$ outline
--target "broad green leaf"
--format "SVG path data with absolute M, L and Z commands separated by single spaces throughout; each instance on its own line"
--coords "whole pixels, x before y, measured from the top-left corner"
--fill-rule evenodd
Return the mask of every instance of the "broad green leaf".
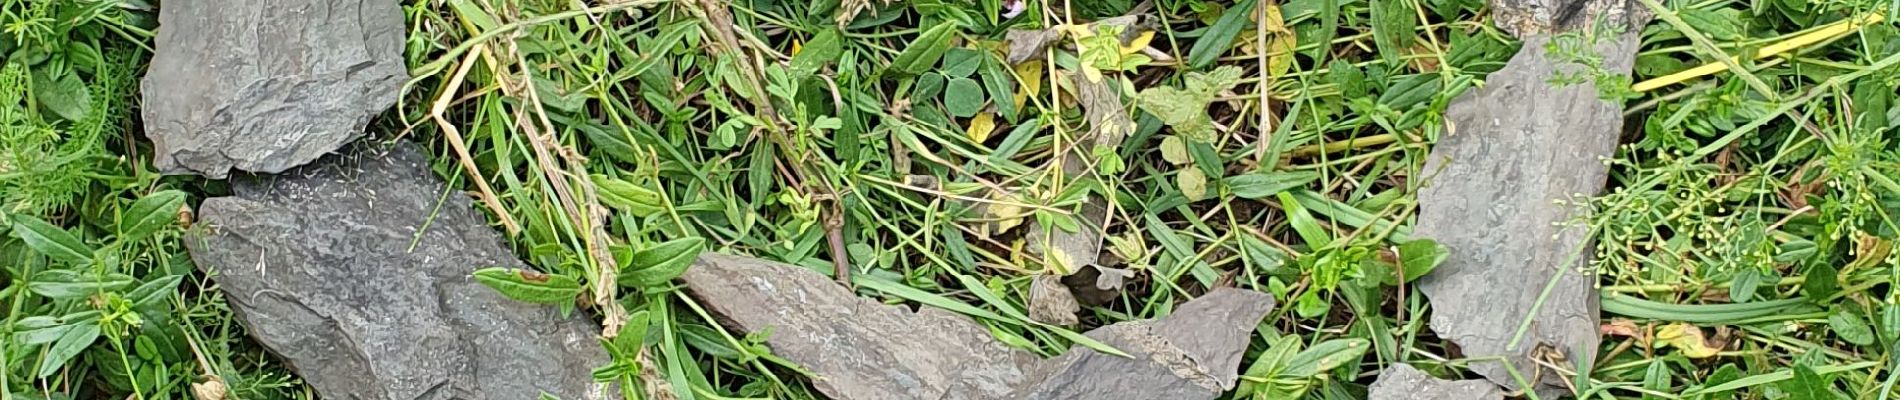
M 1844 341 L 1857 345 L 1866 346 L 1874 344 L 1875 340 L 1874 332 L 1861 316 L 1842 310 L 1838 310 L 1828 316 L 1828 325 L 1835 334 Z
M 33 83 L 34 97 L 41 107 L 69 121 L 84 121 L 90 113 L 93 105 L 90 91 L 73 68 L 47 68 L 43 67 L 33 69 Z
M 41 357 L 41 362 L 34 377 L 39 378 L 45 378 L 57 372 L 73 358 L 92 344 L 99 337 L 101 330 L 97 323 L 83 323 L 65 331 L 59 339 L 47 349 Z
M 147 195 L 137 201 L 125 212 L 120 221 L 118 239 L 123 242 L 137 241 L 178 221 L 178 213 L 185 201 L 186 193 L 176 190 L 164 190 Z
M 1830 262 L 1813 262 L 1804 274 L 1805 278 L 1802 284 L 1803 293 L 1808 298 L 1818 303 L 1823 304 L 1840 290 L 1839 283 L 1838 271 Z
M 944 93 L 944 101 L 947 111 L 955 117 L 966 118 L 973 116 L 982 109 L 984 102 L 984 95 L 982 87 L 975 81 L 969 78 L 956 78 L 949 81 Z
M 13 336 L 13 340 L 17 340 L 19 344 L 28 346 L 52 343 L 64 336 L 68 331 L 84 325 L 96 325 L 101 316 L 100 312 L 95 310 L 87 310 L 73 313 L 58 317 L 40 315 L 23 318 L 15 322 Z
M 996 110 L 1006 121 L 1013 122 L 1018 118 L 1018 111 L 1014 102 L 1010 100 L 1014 94 L 1012 79 L 1002 62 L 995 57 L 986 54 L 980 57 L 981 61 L 980 76 L 989 98 L 994 99 Z
M 1390 66 L 1401 65 L 1405 51 L 1417 36 L 1414 32 L 1416 21 L 1415 9 L 1410 0 L 1370 0 L 1372 27 L 1375 45 L 1382 59 Z
M 910 42 L 898 56 L 893 59 L 887 70 L 893 73 L 892 77 L 901 76 L 915 76 L 933 68 L 948 49 L 960 26 L 954 20 L 946 20 L 922 32 L 915 41 Z
M 151 279 L 128 292 L 126 296 L 137 307 L 152 307 L 161 305 L 168 295 L 172 294 L 183 279 L 185 275 L 166 275 L 155 279 Z
M 943 57 L 943 73 L 954 78 L 966 78 L 971 76 L 977 69 L 982 61 L 983 54 L 979 51 L 967 48 L 951 48 L 946 51 Z
M 841 38 L 842 34 L 836 29 L 826 29 L 813 37 L 810 41 L 805 43 L 798 54 L 794 55 L 789 65 L 789 71 L 794 79 L 802 80 L 813 75 L 825 66 L 836 61 L 842 53 L 843 45 Z
M 491 267 L 475 271 L 473 275 L 477 281 L 496 290 L 505 296 L 515 300 L 535 304 L 563 304 L 573 302 L 582 291 L 582 285 L 574 278 L 557 274 L 547 274 L 532 270 L 496 267 Z
M 1731 301 L 1738 303 L 1745 303 L 1753 300 L 1762 278 L 1761 273 L 1756 268 L 1743 268 L 1736 271 L 1731 279 L 1730 284 L 1729 297 Z
M 135 281 L 131 276 L 118 273 L 101 275 L 91 272 L 82 272 L 66 269 L 53 269 L 38 272 L 27 283 L 28 289 L 36 294 L 58 300 L 66 300 L 82 298 L 100 293 L 117 291 L 132 285 Z
M 1832 400 L 1846 398 L 1834 390 L 1834 379 L 1830 376 L 1823 376 L 1808 365 L 1796 364 L 1793 369 L 1793 378 L 1779 383 L 1778 387 L 1789 395 L 1788 399 L 1814 400 Z
M 1276 171 L 1241 175 L 1225 178 L 1224 183 L 1235 196 L 1251 199 L 1257 199 L 1275 195 L 1293 188 L 1301 187 L 1318 179 L 1320 175 L 1317 171 L 1304 170 L 1300 171 Z
M 93 249 L 65 230 L 37 218 L 23 214 L 14 214 L 13 219 L 13 234 L 34 250 L 57 261 L 73 264 L 87 264 L 92 260 Z
M 1207 67 L 1228 51 L 1240 33 L 1254 25 L 1250 18 L 1255 12 L 1255 0 L 1243 0 L 1227 9 L 1215 23 L 1209 27 L 1205 34 L 1197 39 L 1189 51 L 1187 63 L 1190 68 L 1198 69 Z
M 706 239 L 698 237 L 685 237 L 650 246 L 631 255 L 627 268 L 623 268 L 619 283 L 624 286 L 652 287 L 662 285 L 677 277 L 692 265 L 704 248 Z
M 1396 246 L 1395 260 L 1388 260 L 1385 253 L 1373 258 L 1377 262 L 1390 266 L 1396 261 L 1399 266 L 1403 266 L 1404 278 L 1406 282 L 1411 282 L 1430 272 L 1449 257 L 1449 250 L 1430 239 L 1417 239 Z M 1395 286 L 1398 282 L 1396 274 L 1379 276 L 1379 281 L 1383 284 Z
M 1353 362 L 1357 362 L 1370 349 L 1370 343 L 1365 339 L 1349 338 L 1351 339 L 1335 339 L 1322 342 L 1293 356 L 1287 363 L 1285 368 L 1279 376 L 1285 378 L 1308 378 Z
M 1255 378 L 1271 378 L 1279 375 L 1287 367 L 1293 356 L 1301 350 L 1303 344 L 1298 335 L 1284 335 L 1269 341 L 1269 345 L 1266 350 L 1261 352 L 1248 367 L 1242 375 Z M 1251 380 L 1242 380 L 1236 389 L 1235 398 L 1242 398 L 1261 390 L 1265 383 L 1258 383 Z
M 1289 223 L 1302 239 L 1310 248 L 1317 249 L 1329 246 L 1332 241 L 1331 234 L 1313 216 L 1309 214 L 1304 206 L 1293 197 L 1291 193 L 1281 192 L 1275 195 L 1285 212 Z

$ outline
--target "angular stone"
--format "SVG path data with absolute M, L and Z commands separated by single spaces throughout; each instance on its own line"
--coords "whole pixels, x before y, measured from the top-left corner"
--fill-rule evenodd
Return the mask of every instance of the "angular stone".
M 1157 320 L 1127 321 L 1098 328 L 1085 334 L 1132 356 L 1126 359 L 1077 346 L 1062 356 L 1040 363 L 1033 368 L 1034 384 L 1023 388 L 1010 398 L 1039 399 L 1211 399 L 1234 387 L 1241 359 L 1257 324 L 1274 305 L 1271 295 L 1242 289 L 1221 288 L 1183 304 L 1171 314 Z
M 1086 334 L 1133 356 L 1127 359 L 1077 347 L 1057 359 L 1040 360 L 1028 352 L 1004 346 L 980 325 L 963 316 L 928 306 L 916 311 L 859 298 L 826 277 L 808 269 L 749 258 L 706 253 L 682 277 L 689 294 L 702 303 L 722 324 L 746 332 L 771 331 L 765 342 L 775 355 L 793 362 L 816 375 L 814 386 L 835 400 L 888 399 L 1211 399 L 1234 385 L 1240 360 L 1257 322 L 1273 307 L 1270 295 L 1237 289 L 1220 289 L 1181 305 L 1173 314 L 1157 320 L 1124 322 L 1100 328 Z
M 168 0 L 160 10 L 155 55 L 142 85 L 143 117 L 147 135 L 155 144 L 154 164 L 166 174 L 198 173 L 211 178 L 224 178 L 230 169 L 275 174 L 312 161 L 362 136 L 362 131 L 371 117 L 392 106 L 407 75 L 402 54 L 405 31 L 399 2 L 391 0 Z
M 1435 378 L 1406 364 L 1400 363 L 1392 365 L 1382 372 L 1374 383 L 1370 386 L 1368 400 L 1503 400 L 1503 393 L 1497 386 L 1480 379 L 1454 381 Z
M 1587 372 L 1598 350 L 1598 303 L 1593 277 L 1585 272 L 1594 251 L 1586 227 L 1566 223 L 1582 216 L 1580 207 L 1561 203 L 1585 201 L 1603 189 L 1609 167 L 1602 161 L 1613 154 L 1623 122 L 1621 103 L 1602 100 L 1596 88 L 1588 82 L 1558 87 L 1550 83 L 1556 75 L 1581 73 L 1584 67 L 1555 59 L 1545 51 L 1551 36 L 1540 33 L 1525 38 L 1522 48 L 1504 68 L 1488 76 L 1484 87 L 1460 97 L 1446 110 L 1447 128 L 1432 150 L 1424 170 L 1432 172 L 1420 191 L 1415 236 L 1431 238 L 1452 250 L 1446 262 L 1421 279 L 1421 288 L 1432 302 L 1431 328 L 1460 347 L 1467 358 L 1502 356 L 1547 396 L 1565 392 L 1562 374 L 1533 362 L 1533 358 Z M 1592 48 L 1602 59 L 1603 73 L 1629 75 L 1638 41 L 1635 33 L 1646 17 L 1634 14 L 1624 34 L 1602 37 Z M 1518 391 L 1518 385 L 1501 362 L 1473 362 L 1470 368 L 1498 384 Z M 1521 341 L 1513 342 L 1528 316 L 1531 322 Z M 1547 287 L 1548 299 L 1537 305 Z
M 280 176 L 239 177 L 231 181 L 236 196 L 206 199 L 199 210 L 199 227 L 186 242 L 195 262 L 219 283 L 237 316 L 259 342 L 281 357 L 325 399 L 534 399 L 544 392 L 566 399 L 606 399 L 612 389 L 592 381 L 590 371 L 609 362 L 595 335 L 599 328 L 580 315 L 562 318 L 554 307 L 531 305 L 511 300 L 469 278 L 479 267 L 522 267 L 464 197 L 448 190 L 429 168 L 428 159 L 412 144 L 401 144 L 386 149 L 365 145 Z
M 822 378 L 812 381 L 817 389 L 835 399 L 938 399 L 953 391 L 969 398 L 1000 399 L 1027 377 L 1019 366 L 1034 360 L 1034 355 L 1002 345 L 982 326 L 961 315 L 928 306 L 914 311 L 857 297 L 827 277 L 804 268 L 745 257 L 705 254 L 681 276 L 689 294 L 700 301 L 722 324 L 747 332 L 771 331 L 765 342 L 775 355 L 792 361 Z

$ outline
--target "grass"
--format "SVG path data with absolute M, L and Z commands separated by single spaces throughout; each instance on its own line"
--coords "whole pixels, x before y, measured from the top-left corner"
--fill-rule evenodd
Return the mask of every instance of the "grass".
M 1231 285 L 1273 293 L 1280 301 L 1247 353 L 1239 398 L 1358 399 L 1381 367 L 1401 360 L 1447 378 L 1484 359 L 1462 359 L 1426 327 L 1429 305 L 1407 282 L 1429 270 L 1445 249 L 1410 236 L 1415 190 L 1447 104 L 1503 65 L 1519 44 L 1491 26 L 1482 2 L 1466 0 L 1307 0 L 1266 3 L 1184 0 L 1142 2 L 1145 46 L 1127 46 L 1086 22 L 1128 13 L 1134 1 L 1029 2 L 1011 19 L 1006 0 L 908 2 L 416 0 L 405 3 L 412 79 L 399 106 L 370 129 L 423 142 L 436 151 L 436 171 L 473 196 L 530 265 L 575 283 L 551 302 L 574 300 L 602 320 L 613 360 L 595 375 L 619 382 L 626 398 L 817 398 L 797 367 L 770 355 L 758 337 L 724 330 L 668 280 L 697 251 L 749 254 L 847 277 L 862 297 L 945 308 L 975 318 L 1006 343 L 1045 355 L 1062 353 L 1089 327 L 1160 315 L 1211 286 Z M 1644 28 L 1634 78 L 1594 74 L 1604 95 L 1631 110 L 1606 193 L 1571 203 L 1589 209 L 1596 271 L 1605 299 L 1603 351 L 1578 390 L 1587 398 L 1891 398 L 1900 332 L 1893 212 L 1900 207 L 1900 150 L 1893 139 L 1900 54 L 1888 1 L 1643 1 L 1662 17 Z M 226 193 L 219 182 L 156 174 L 138 123 L 136 81 L 150 52 L 155 10 L 139 2 L 0 0 L 0 217 L 1 393 L 20 398 L 186 398 L 196 386 L 241 398 L 314 398 L 314 392 L 245 336 L 216 289 L 181 250 L 178 206 Z M 1103 306 L 1085 308 L 1078 327 L 1055 327 L 1028 319 L 1030 281 L 1081 267 L 1037 252 L 1029 231 L 1062 232 L 1088 224 L 1105 226 L 1104 263 L 1136 273 L 1126 289 Z M 1017 67 L 1003 63 L 1005 29 L 1067 27 L 1062 44 Z M 1121 104 L 1077 102 L 1076 76 L 1098 77 Z M 1132 126 L 1105 127 L 1084 109 L 1124 114 Z M 1109 204 L 1102 220 L 1085 219 L 1080 204 Z M 1126 139 L 1101 145 L 1093 142 L 1114 127 Z

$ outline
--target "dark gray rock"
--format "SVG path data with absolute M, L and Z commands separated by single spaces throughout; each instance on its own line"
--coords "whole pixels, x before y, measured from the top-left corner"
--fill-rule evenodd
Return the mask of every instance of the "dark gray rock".
M 1559 365 L 1592 365 L 1598 349 L 1598 300 L 1593 277 L 1584 271 L 1592 259 L 1593 247 L 1585 227 L 1567 223 L 1583 215 L 1574 203 L 1585 201 L 1603 189 L 1608 169 L 1604 160 L 1612 155 L 1623 123 L 1621 103 L 1602 100 L 1592 83 L 1553 87 L 1553 76 L 1583 72 L 1584 67 L 1552 58 L 1545 47 L 1553 37 L 1540 33 L 1525 38 L 1522 48 L 1503 69 L 1488 76 L 1485 87 L 1464 95 L 1447 109 L 1447 129 L 1435 145 L 1424 169 L 1428 177 L 1420 192 L 1416 236 L 1432 238 L 1452 250 L 1446 262 L 1421 279 L 1421 287 L 1432 303 L 1431 327 L 1441 336 L 1459 345 L 1465 357 L 1503 356 L 1545 395 L 1564 394 L 1561 374 L 1533 362 L 1533 357 Z M 1625 20 L 1634 25 L 1619 35 L 1600 36 L 1592 48 L 1602 57 L 1603 73 L 1627 75 L 1632 67 L 1641 15 Z M 1498 384 L 1517 391 L 1518 385 L 1501 362 L 1473 362 L 1470 368 Z M 1518 328 L 1529 317 L 1533 321 L 1521 341 L 1514 343 Z M 1547 286 L 1552 290 L 1541 308 L 1535 305 Z M 1585 9 L 1598 13 L 1602 6 L 1588 5 Z M 1506 0 L 1502 8 L 1522 7 Z
M 1126 322 L 1099 328 L 1086 334 L 1133 356 L 1122 358 L 1079 347 L 1056 359 L 1040 360 L 1028 352 L 1003 346 L 985 328 L 960 315 L 927 306 L 916 311 L 859 298 L 814 270 L 744 257 L 706 254 L 681 277 L 690 295 L 701 302 L 722 324 L 746 332 L 772 331 L 765 342 L 776 356 L 789 360 L 816 375 L 814 386 L 834 399 L 1210 399 L 1233 387 L 1241 358 L 1256 324 L 1273 306 L 1269 295 L 1244 290 L 1221 289 L 1181 305 L 1173 314 L 1157 320 Z
M 992 337 L 984 327 L 958 314 L 927 306 L 916 311 L 859 298 L 824 275 L 800 267 L 744 257 L 705 254 L 681 276 L 689 294 L 700 301 L 724 325 L 747 332 L 772 331 L 766 342 L 773 354 L 792 361 L 822 378 L 813 380 L 815 388 L 835 399 L 939 399 L 952 392 L 978 399 L 1000 399 L 1026 378 L 1019 366 L 1035 359 L 1032 354 L 1007 347 Z
M 1222 288 L 1183 304 L 1171 314 L 1157 320 L 1123 322 L 1091 330 L 1086 335 L 1129 354 L 1133 358 L 1124 358 L 1078 347 L 1060 357 L 1039 363 L 1032 369 L 1035 383 L 1020 390 L 1011 399 L 1211 399 L 1234 387 L 1241 359 L 1256 325 L 1275 304 L 1270 295 L 1246 290 Z
M 280 356 L 326 399 L 535 399 L 542 391 L 567 399 L 604 399 L 610 389 L 592 381 L 590 371 L 609 362 L 595 335 L 599 328 L 580 315 L 563 318 L 555 308 L 512 301 L 469 278 L 472 271 L 489 266 L 522 267 L 464 197 L 450 192 L 428 167 L 428 160 L 414 145 L 403 144 L 382 150 L 368 145 L 277 177 L 242 177 L 231 180 L 236 196 L 207 199 L 199 209 L 200 223 L 186 242 L 195 262 L 219 283 L 237 316 L 259 342 Z
M 405 30 L 399 2 L 392 0 L 168 0 L 160 10 L 155 55 L 142 85 L 143 117 L 147 136 L 155 143 L 154 165 L 167 174 L 195 173 L 222 179 L 230 169 L 274 174 L 312 161 L 362 136 L 362 130 L 371 117 L 392 106 L 407 75 L 402 55 Z
M 1400 363 L 1391 366 L 1381 372 L 1377 380 L 1370 386 L 1368 400 L 1503 400 L 1503 394 L 1497 386 L 1481 379 L 1451 381 L 1433 377 L 1406 364 Z

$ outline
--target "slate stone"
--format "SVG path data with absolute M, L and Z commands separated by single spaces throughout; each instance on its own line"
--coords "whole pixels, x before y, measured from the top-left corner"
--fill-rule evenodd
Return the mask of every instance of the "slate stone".
M 746 332 L 771 331 L 765 342 L 775 355 L 790 360 L 820 377 L 812 382 L 817 389 L 835 399 L 939 399 L 952 392 L 978 399 L 1000 399 L 1027 377 L 1019 366 L 1034 360 L 1034 355 L 1002 345 L 983 327 L 961 315 L 927 306 L 913 312 L 901 306 L 883 304 L 858 297 L 826 276 L 804 268 L 745 257 L 705 254 L 681 276 L 689 294 L 700 301 L 722 324 Z
M 1550 35 L 1538 32 L 1525 38 L 1522 48 L 1505 67 L 1486 78 L 1486 86 L 1463 95 L 1446 110 L 1447 128 L 1435 145 L 1424 169 L 1430 173 L 1420 192 L 1415 236 L 1432 238 L 1452 250 L 1446 262 L 1421 279 L 1421 288 L 1432 302 L 1431 328 L 1459 346 L 1466 358 L 1503 356 L 1550 398 L 1566 392 L 1559 374 L 1532 361 L 1533 356 L 1560 365 L 1591 366 L 1598 349 L 1598 300 L 1593 277 L 1585 272 L 1594 252 L 1585 227 L 1567 223 L 1583 215 L 1578 207 L 1561 203 L 1586 201 L 1603 189 L 1609 167 L 1602 161 L 1612 155 L 1623 123 L 1621 103 L 1604 101 L 1591 83 L 1554 87 L 1553 76 L 1578 73 L 1583 67 L 1555 60 L 1545 52 Z M 1618 17 L 1633 25 L 1622 34 L 1603 37 L 1594 45 L 1606 73 L 1627 75 L 1631 69 L 1643 15 Z M 1472 362 L 1471 369 L 1514 392 L 1519 387 L 1501 362 Z M 1512 348 L 1511 341 L 1528 315 L 1533 320 L 1522 341 Z M 1548 300 L 1534 310 L 1538 297 L 1555 278 Z M 1603 6 L 1589 5 L 1584 9 L 1602 13 Z
M 1090 331 L 1085 334 L 1128 354 L 1133 358 L 1118 357 L 1077 346 L 1064 355 L 1038 364 L 1032 369 L 1036 382 L 1009 398 L 1034 399 L 1211 399 L 1234 387 L 1243 354 L 1258 322 L 1275 305 L 1270 295 L 1248 290 L 1221 288 L 1181 305 L 1174 312 L 1157 320 L 1121 322 Z
M 232 169 L 273 174 L 310 162 L 360 137 L 369 119 L 393 105 L 407 75 L 403 58 L 404 22 L 399 2 L 392 0 L 167 0 L 160 9 L 155 54 L 142 86 L 144 124 L 155 149 L 154 165 L 166 174 L 198 174 L 221 179 Z
M 706 254 L 681 277 L 689 294 L 702 303 L 721 324 L 745 332 L 771 331 L 765 342 L 776 356 L 792 361 L 815 375 L 814 386 L 831 398 L 843 400 L 902 399 L 1209 399 L 1234 386 L 1240 361 L 1256 325 L 1273 306 L 1270 295 L 1238 289 L 1220 289 L 1179 306 L 1173 314 L 1156 320 L 1122 322 L 1085 333 L 1133 356 L 1125 359 L 1077 346 L 1061 357 L 1042 361 L 1029 352 L 1003 346 L 982 326 L 961 315 L 925 305 L 916 311 L 859 298 L 814 270 L 746 257 Z
M 1497 386 L 1481 379 L 1451 381 L 1435 378 L 1406 364 L 1401 363 L 1392 365 L 1380 373 L 1378 379 L 1370 386 L 1368 400 L 1503 400 L 1503 394 Z
M 590 371 L 610 361 L 595 337 L 599 328 L 581 314 L 563 318 L 556 308 L 512 301 L 469 278 L 472 271 L 489 266 L 523 267 L 462 195 L 452 192 L 429 169 L 428 159 L 414 145 L 402 144 L 387 148 L 365 145 L 279 176 L 245 176 L 230 181 L 236 196 L 205 199 L 187 245 L 196 264 L 217 280 L 240 321 L 259 342 L 283 359 L 325 399 L 534 399 L 544 392 L 568 399 L 606 399 L 612 388 L 592 382 Z

